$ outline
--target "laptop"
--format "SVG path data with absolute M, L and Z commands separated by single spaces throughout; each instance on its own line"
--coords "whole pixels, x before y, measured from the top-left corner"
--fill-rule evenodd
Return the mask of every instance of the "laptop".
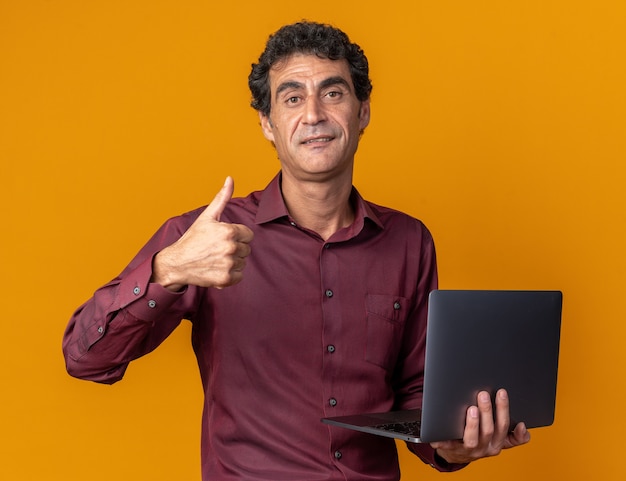
M 492 403 L 497 389 L 504 388 L 508 391 L 510 405 L 511 429 L 519 422 L 524 422 L 528 428 L 548 426 L 554 422 L 562 304 L 562 293 L 557 291 L 447 290 L 434 290 L 429 297 L 422 409 L 349 415 L 321 419 L 327 424 L 416 443 L 462 439 L 467 409 L 476 403 L 477 392 L 485 390 L 492 394 Z

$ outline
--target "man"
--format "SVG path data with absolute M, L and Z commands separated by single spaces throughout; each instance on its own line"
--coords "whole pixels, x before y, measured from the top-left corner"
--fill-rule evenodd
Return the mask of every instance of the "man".
M 254 109 L 258 110 L 263 134 L 276 148 L 282 170 L 264 190 L 233 200 L 233 181 L 229 178 L 209 206 L 167 221 L 118 277 L 100 289 L 71 318 L 63 343 L 68 372 L 77 377 L 110 384 L 121 379 L 129 362 L 157 347 L 185 317 L 193 323 L 192 339 L 205 392 L 202 432 L 202 471 L 204 480 L 397 480 L 400 476 L 395 445 L 393 440 L 322 425 L 322 416 L 416 408 L 421 404 L 427 296 L 437 285 L 435 253 L 431 236 L 423 224 L 405 214 L 364 201 L 352 185 L 354 158 L 360 136 L 369 123 L 371 86 L 366 56 L 343 32 L 329 26 L 303 22 L 281 28 L 271 38 L 249 77 Z M 464 440 L 409 446 L 421 459 L 441 470 L 454 470 L 478 458 L 498 454 L 501 449 L 528 442 L 530 436 L 522 423 L 510 433 L 506 392 L 497 395 L 495 424 L 489 395 L 483 393 L 468 411 Z

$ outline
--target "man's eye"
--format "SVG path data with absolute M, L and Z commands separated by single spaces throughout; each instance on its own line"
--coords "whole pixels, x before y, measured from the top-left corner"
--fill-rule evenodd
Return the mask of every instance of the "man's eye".
M 329 98 L 339 98 L 342 94 L 341 92 L 337 91 L 331 91 L 326 94 Z
M 287 98 L 287 103 L 292 104 L 294 104 L 298 102 L 299 100 L 299 98 L 294 96 L 295 97 L 291 97 Z

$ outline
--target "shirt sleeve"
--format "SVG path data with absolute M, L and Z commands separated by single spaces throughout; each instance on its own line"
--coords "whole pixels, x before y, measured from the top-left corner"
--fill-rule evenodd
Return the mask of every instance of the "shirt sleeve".
M 417 275 L 412 278 L 411 282 L 415 282 L 412 297 L 412 307 L 405 324 L 399 356 L 393 374 L 393 387 L 395 396 L 394 409 L 399 410 L 420 408 L 422 403 L 428 302 L 429 293 L 438 287 L 438 280 L 435 248 L 432 236 L 425 226 L 418 221 L 414 226 L 415 231 L 408 236 L 414 244 L 408 251 L 418 258 L 407 263 L 416 267 Z
M 428 298 L 431 291 L 438 288 L 438 278 L 435 247 L 432 236 L 426 227 L 418 222 L 418 237 L 420 241 L 420 248 L 415 250 L 419 255 L 419 273 L 414 306 L 407 323 L 400 360 L 398 367 L 394 375 L 394 388 L 396 395 L 396 404 L 395 409 L 413 409 L 421 407 L 423 388 L 423 384 Z M 423 461 L 439 471 L 448 472 L 455 471 L 463 468 L 466 464 L 449 464 L 435 454 L 435 450 L 427 443 L 407 443 L 409 450 L 415 454 Z
M 173 293 L 159 285 L 150 282 L 152 274 L 152 261 L 155 254 L 178 239 L 190 221 L 182 216 L 169 221 L 156 233 L 118 277 L 97 290 L 91 298 L 76 310 L 69 322 L 64 334 L 62 346 L 68 373 L 72 376 L 97 382 L 111 384 L 121 379 L 131 361 L 155 349 L 180 323 L 183 318 L 190 318 L 198 293 L 197 288 L 189 287 L 179 293 Z

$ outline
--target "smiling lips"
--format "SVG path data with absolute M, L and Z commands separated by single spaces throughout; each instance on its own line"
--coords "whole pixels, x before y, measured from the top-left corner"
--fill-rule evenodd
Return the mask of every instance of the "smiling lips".
M 332 141 L 335 138 L 331 136 L 320 136 L 318 137 L 310 138 L 303 141 L 300 143 L 305 144 L 324 143 Z

